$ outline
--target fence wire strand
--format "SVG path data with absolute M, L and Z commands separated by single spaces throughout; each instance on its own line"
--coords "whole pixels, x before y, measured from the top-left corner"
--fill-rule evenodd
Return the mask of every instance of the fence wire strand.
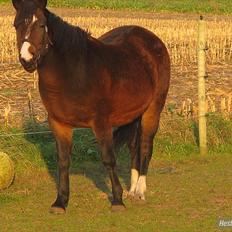
M 14 133 L 8 133 L 0 134 L 0 138 L 9 137 L 19 136 L 30 135 L 46 134 L 50 134 L 54 133 L 50 130 L 47 130 L 45 131 L 28 132 Z M 77 131 L 87 129 L 85 128 L 77 128 L 73 129 L 73 131 Z

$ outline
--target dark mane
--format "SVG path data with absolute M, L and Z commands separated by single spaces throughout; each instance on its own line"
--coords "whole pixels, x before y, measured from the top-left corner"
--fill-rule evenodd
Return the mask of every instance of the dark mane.
M 51 33 L 53 46 L 64 58 L 71 55 L 69 54 L 71 54 L 80 56 L 85 54 L 87 50 L 87 40 L 90 35 L 89 33 L 77 26 L 75 26 L 71 25 L 63 20 L 59 17 L 47 10 L 46 9 L 46 14 L 47 22 L 49 33 Z

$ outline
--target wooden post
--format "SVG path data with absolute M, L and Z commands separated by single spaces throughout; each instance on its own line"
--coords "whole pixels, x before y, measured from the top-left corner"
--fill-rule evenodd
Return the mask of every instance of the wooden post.
M 207 154 L 207 145 L 206 124 L 206 100 L 205 91 L 205 87 L 206 67 L 205 69 L 206 61 L 206 54 L 205 56 L 206 48 L 206 30 L 205 21 L 204 21 L 202 16 L 200 16 L 200 18 L 198 28 L 198 100 L 199 116 L 198 114 L 199 120 L 199 140 L 200 154 L 203 155 Z

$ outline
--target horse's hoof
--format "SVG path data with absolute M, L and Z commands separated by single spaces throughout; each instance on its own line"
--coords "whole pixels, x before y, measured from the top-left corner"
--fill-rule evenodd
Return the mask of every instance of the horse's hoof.
M 128 199 L 133 200 L 135 196 L 134 190 L 133 192 L 128 192 L 127 197 Z
M 122 212 L 126 210 L 126 207 L 123 205 L 112 205 L 111 208 L 111 212 Z
M 144 193 L 137 193 L 133 191 L 130 191 L 127 196 L 127 198 L 131 200 L 133 202 L 141 204 L 145 204 L 146 202 Z
M 51 207 L 49 212 L 53 214 L 65 214 L 65 209 L 61 207 L 57 207 L 53 206 Z

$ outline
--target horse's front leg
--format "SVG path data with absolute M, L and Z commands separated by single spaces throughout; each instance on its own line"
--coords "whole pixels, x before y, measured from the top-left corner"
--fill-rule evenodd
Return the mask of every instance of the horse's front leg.
M 121 211 L 125 209 L 125 207 L 122 200 L 122 196 L 123 190 L 120 183 L 118 176 L 116 172 L 116 162 L 113 145 L 113 141 L 112 128 L 105 128 L 105 124 L 104 126 L 102 126 L 98 124 L 93 129 L 96 137 L 99 143 L 102 153 L 102 159 L 103 163 L 109 174 L 110 180 L 111 180 L 113 197 L 112 205 L 111 210 L 114 211 Z
M 69 169 L 71 152 L 72 144 L 72 128 L 66 125 L 56 121 L 51 118 L 49 118 L 49 123 L 52 130 L 54 134 L 56 140 L 57 150 L 58 156 L 57 154 L 58 166 L 58 189 L 57 198 L 53 204 L 52 204 L 50 212 L 59 214 L 65 212 L 65 208 L 67 207 L 69 198 Z

